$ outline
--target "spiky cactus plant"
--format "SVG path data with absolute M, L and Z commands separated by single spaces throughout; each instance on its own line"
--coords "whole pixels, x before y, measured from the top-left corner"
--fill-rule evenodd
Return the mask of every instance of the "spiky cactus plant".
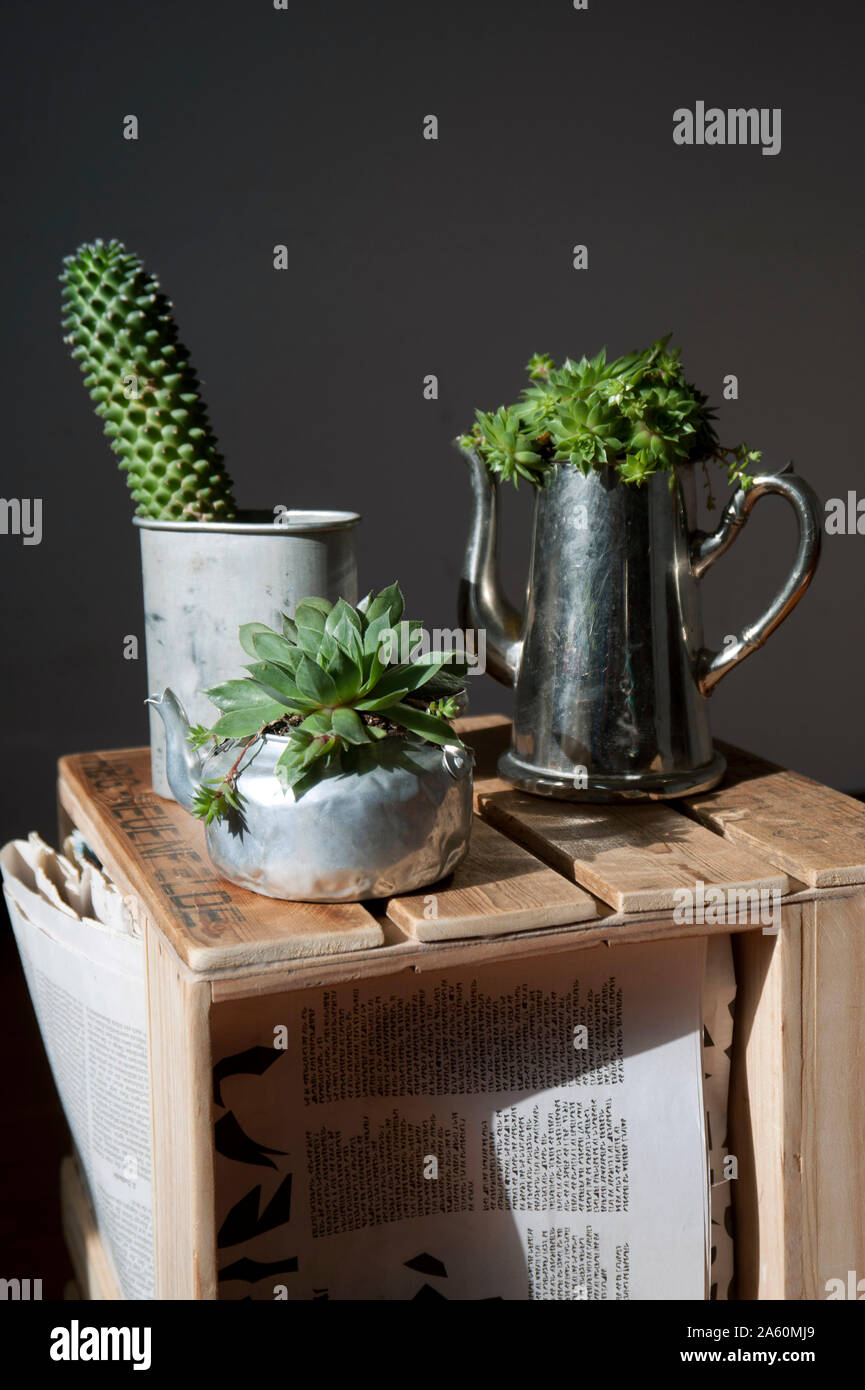
M 64 259 L 63 284 L 65 340 L 80 363 L 97 414 L 105 420 L 105 428 L 137 505 L 137 514 L 160 520 L 210 521 L 232 519 L 235 509 L 229 477 L 200 396 L 200 385 L 186 349 L 178 340 L 170 303 L 139 259 L 118 241 L 95 240 Z

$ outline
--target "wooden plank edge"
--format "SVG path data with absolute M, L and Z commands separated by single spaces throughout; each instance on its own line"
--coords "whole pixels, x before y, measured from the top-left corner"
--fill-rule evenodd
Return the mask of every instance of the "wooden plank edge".
M 305 967 L 297 970 L 214 978 L 210 981 L 214 1004 L 255 994 L 270 994 L 296 989 L 309 989 L 412 971 L 417 975 L 511 959 L 520 959 L 605 945 L 612 948 L 649 940 L 681 939 L 757 929 L 749 924 L 673 925 L 667 915 L 659 919 L 650 915 L 638 922 L 629 921 L 627 934 L 619 935 L 602 919 L 593 919 L 576 930 L 571 926 L 472 940 L 471 955 L 467 954 L 466 941 L 424 943 L 411 941 L 412 953 L 403 948 L 391 947 L 383 954 L 359 953 L 353 957 L 343 956 L 317 968 L 305 962 Z
M 526 918 L 537 916 L 538 908 L 519 908 L 507 913 L 498 913 L 489 920 L 495 924 L 480 933 L 478 929 L 477 916 L 414 919 L 399 913 L 399 898 L 387 904 L 387 914 L 394 923 L 417 941 L 428 942 L 471 939 L 481 941 L 514 934 L 519 931 L 534 932 L 553 926 L 563 926 L 597 918 L 596 902 L 590 898 L 585 904 L 567 903 L 543 908 L 545 921 L 526 923 Z
M 639 890 L 616 893 L 616 909 L 625 915 L 640 911 L 672 911 L 680 904 L 679 893 L 693 891 L 684 884 L 675 889 L 661 890 Z M 708 893 L 717 887 L 724 895 L 751 892 L 777 894 L 780 904 L 789 888 L 788 875 L 781 873 L 762 876 L 756 879 L 746 879 L 703 884 Z
M 212 1071 L 210 1023 L 211 992 L 206 981 L 192 974 L 160 932 L 149 924 L 145 935 L 153 1168 L 153 1216 L 156 1298 L 188 1300 L 215 1300 L 218 1294 L 213 1157 Z
M 407 935 L 419 941 L 430 941 L 469 938 L 487 939 L 491 937 L 584 921 L 597 916 L 597 902 L 592 896 L 478 814 L 473 815 L 472 845 L 468 855 L 450 878 L 386 900 L 385 917 Z M 488 908 L 467 906 L 465 899 L 484 895 L 484 889 L 493 886 L 493 899 L 501 883 L 520 878 L 525 883 L 525 893 L 515 894 L 513 904 L 499 909 L 487 895 Z M 438 911 L 432 918 L 419 908 L 433 898 Z M 481 882 L 473 881 L 478 872 L 487 876 Z
M 211 971 L 231 967 L 244 968 L 258 961 L 267 964 L 383 946 L 384 937 L 381 927 L 363 903 L 357 903 L 369 920 L 345 935 L 346 945 L 338 940 L 322 944 L 304 936 L 276 940 L 264 946 L 260 942 L 228 946 L 203 946 L 187 938 L 184 963 L 198 975 L 205 976 Z M 87 843 L 100 860 L 137 920 L 141 914 L 141 906 L 151 909 L 151 920 L 164 932 L 168 915 L 159 905 L 150 903 L 147 882 L 125 872 L 118 858 L 121 836 L 109 825 L 105 827 L 98 825 L 88 811 L 80 776 L 69 765 L 76 755 L 69 755 L 58 760 L 58 806 L 81 833 Z M 214 867 L 214 879 L 220 881 Z
M 703 811 L 684 802 L 676 803 L 676 809 L 693 821 L 728 842 L 754 855 L 762 855 L 771 864 L 781 870 L 791 879 L 800 882 L 813 889 L 829 888 L 860 887 L 865 883 L 865 866 L 860 865 L 842 866 L 820 869 L 810 867 L 769 843 L 744 830 L 736 820 L 720 820 L 708 810 Z
M 561 949 L 578 949 L 604 943 L 614 946 L 647 939 L 666 939 L 707 936 L 719 932 L 742 934 L 763 932 L 760 922 L 677 925 L 664 913 L 629 914 L 613 913 L 601 902 L 599 915 L 586 923 L 536 929 L 494 938 L 477 937 L 429 943 L 407 938 L 370 951 L 344 953 L 327 961 L 302 961 L 293 966 L 247 970 L 240 974 L 226 971 L 209 976 L 214 1002 L 259 993 L 278 993 L 286 989 L 303 989 L 411 969 L 418 973 L 470 964 L 485 954 L 483 946 L 494 947 L 497 957 L 526 958 Z M 858 891 L 854 888 L 844 887 L 819 891 L 807 887 L 781 899 L 782 908 L 798 903 L 853 897 Z
M 368 914 L 370 918 L 368 925 L 351 929 L 343 937 L 321 940 L 320 935 L 300 936 L 275 940 L 267 944 L 259 942 L 228 947 L 207 947 L 188 942 L 185 962 L 196 977 L 205 978 L 213 971 L 223 969 L 240 969 L 260 963 L 267 965 L 285 963 L 294 960 L 317 960 L 382 947 L 385 940 L 383 930 L 372 915 Z
M 746 830 L 737 817 L 723 819 L 725 812 L 712 813 L 711 807 L 700 808 L 691 804 L 692 799 L 684 798 L 672 804 L 684 814 L 732 843 L 760 854 L 792 876 L 814 888 L 834 888 L 865 884 L 865 862 L 822 869 L 811 869 L 778 849 L 773 843 L 760 840 Z M 743 777 L 742 768 L 759 769 L 757 776 L 762 779 L 777 773 L 786 774 L 815 789 L 849 802 L 862 810 L 862 803 L 849 794 L 830 787 L 796 770 L 760 757 L 723 740 L 715 740 L 715 747 L 727 759 L 728 767 L 736 782 L 754 779 Z M 713 793 L 700 793 L 697 800 Z M 723 790 L 723 782 L 717 790 Z
M 609 890 L 609 885 L 597 874 L 589 872 L 577 877 L 577 861 L 544 838 L 532 828 L 522 824 L 517 816 L 502 811 L 495 802 L 480 799 L 477 811 L 486 822 L 520 844 L 544 863 L 621 913 L 668 911 L 679 905 L 678 893 L 687 885 L 681 885 L 677 888 L 633 890 Z M 706 888 L 719 887 L 723 893 L 743 891 L 764 890 L 784 896 L 791 889 L 787 872 L 763 873 L 757 878 L 746 878 L 706 884 Z M 749 857 L 758 862 L 760 856 L 749 850 Z M 778 867 L 767 862 L 766 870 Z M 695 817 L 684 817 L 693 823 Z
M 797 1157 L 801 1124 L 801 967 L 803 906 L 792 906 L 784 913 L 784 926 L 776 939 L 740 934 L 734 940 L 737 987 L 728 1116 L 728 1149 L 739 1161 L 738 1178 L 733 1187 L 733 1212 L 735 1228 L 736 1295 L 737 1299 L 801 1299 L 801 1171 Z

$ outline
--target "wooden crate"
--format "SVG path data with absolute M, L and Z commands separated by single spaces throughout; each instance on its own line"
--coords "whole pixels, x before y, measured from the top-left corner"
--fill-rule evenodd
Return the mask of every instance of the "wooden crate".
M 377 903 L 334 907 L 277 902 L 234 887 L 213 874 L 199 824 L 151 791 L 146 749 L 75 755 L 60 761 L 59 798 L 64 832 L 78 827 L 125 896 L 146 937 L 151 1073 L 163 1079 L 152 1091 L 157 1297 L 207 1300 L 218 1296 L 212 1094 L 214 1040 L 267 997 L 339 982 L 434 971 L 507 958 L 524 960 L 528 979 L 537 957 L 594 946 L 735 931 L 738 985 L 728 1148 L 740 1159 L 735 1194 L 738 1297 L 748 1298 L 822 1298 L 827 1280 L 865 1267 L 865 806 L 814 782 L 727 747 L 728 773 L 720 789 L 676 804 L 582 808 L 523 795 L 495 778 L 495 758 L 510 735 L 502 717 L 464 719 L 462 734 L 476 748 L 476 820 L 471 857 L 435 892 L 437 915 L 429 916 L 429 891 Z M 774 889 L 782 894 L 781 930 L 766 935 L 759 921 L 688 925 L 674 921 L 676 891 L 699 880 L 708 887 Z

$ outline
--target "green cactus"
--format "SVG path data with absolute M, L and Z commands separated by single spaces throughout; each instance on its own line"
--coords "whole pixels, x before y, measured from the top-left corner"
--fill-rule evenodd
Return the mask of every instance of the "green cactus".
M 80 364 L 98 415 L 105 420 L 105 428 L 137 505 L 137 514 L 159 520 L 230 521 L 236 512 L 229 479 L 200 395 L 200 385 L 170 313 L 171 303 L 139 260 L 118 241 L 95 240 L 64 260 L 63 285 L 65 341 Z

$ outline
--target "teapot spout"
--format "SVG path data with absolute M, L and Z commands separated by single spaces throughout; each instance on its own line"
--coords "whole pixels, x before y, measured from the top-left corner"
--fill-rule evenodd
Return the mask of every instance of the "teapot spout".
M 523 645 L 523 616 L 508 602 L 502 590 L 498 567 L 498 495 L 496 486 L 483 461 L 474 450 L 457 444 L 469 464 L 473 501 L 472 525 L 467 543 L 459 599 L 460 621 L 464 629 L 479 629 L 486 633 L 487 672 L 509 687 L 515 683 Z
M 172 792 L 178 803 L 188 810 L 192 810 L 195 797 L 201 785 L 201 766 L 199 757 L 188 742 L 189 724 L 184 710 L 178 698 L 170 688 L 166 688 L 162 695 L 152 695 L 144 702 L 154 707 L 162 720 L 166 735 L 166 776 Z

